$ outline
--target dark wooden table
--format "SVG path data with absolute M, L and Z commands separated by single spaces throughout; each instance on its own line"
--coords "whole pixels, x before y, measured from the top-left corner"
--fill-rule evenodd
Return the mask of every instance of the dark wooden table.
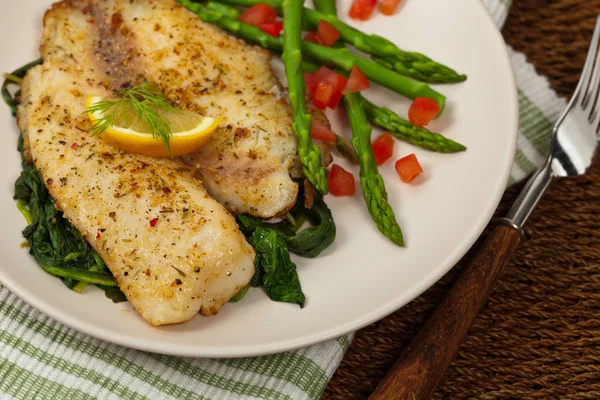
M 526 237 L 471 330 L 434 398 L 466 399 L 600 399 L 600 159 L 597 159 L 587 176 L 575 179 L 555 181 L 529 221 L 526 230 Z M 559 95 L 567 97 L 573 92 L 582 68 L 596 18 L 600 11 L 600 0 L 515 0 L 503 31 L 506 42 L 516 50 L 524 53 L 540 74 L 548 77 L 551 86 Z M 324 393 L 326 399 L 366 399 L 438 302 L 472 254 L 467 254 L 458 266 L 427 292 L 394 314 L 359 331 L 345 357 Z M 498 209 L 498 213 L 505 212 L 523 185 L 521 182 L 508 190 Z

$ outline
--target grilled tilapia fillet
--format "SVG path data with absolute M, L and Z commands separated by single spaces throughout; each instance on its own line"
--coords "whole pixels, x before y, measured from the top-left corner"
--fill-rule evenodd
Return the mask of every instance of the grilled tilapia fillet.
M 212 197 L 234 213 L 246 213 L 264 218 L 283 214 L 293 206 L 299 189 L 289 175 L 301 176 L 297 158 L 297 143 L 292 127 L 292 118 L 285 94 L 271 69 L 269 52 L 257 47 L 248 45 L 224 33 L 214 26 L 204 23 L 195 15 L 171 0 L 109 0 L 111 1 L 77 2 L 80 8 L 88 7 L 89 16 L 96 22 L 105 21 L 110 27 L 101 40 L 107 45 L 106 40 L 130 46 L 128 62 L 136 64 L 135 71 L 142 74 L 144 80 L 155 82 L 176 106 L 206 115 L 225 119 L 210 141 L 198 152 L 183 158 L 188 164 L 198 169 L 204 185 Z
M 18 116 L 19 126 L 26 136 L 32 160 L 39 170 L 57 206 L 98 252 L 118 282 L 119 286 L 134 308 L 152 325 L 158 325 L 184 322 L 198 313 L 214 314 L 235 294 L 249 282 L 254 272 L 254 251 L 244 238 L 231 214 L 221 205 L 210 197 L 195 176 L 196 172 L 179 160 L 159 159 L 121 152 L 89 133 L 89 120 L 84 114 L 87 94 L 110 95 L 109 90 L 123 83 L 119 80 L 135 73 L 135 63 L 123 67 L 110 80 L 107 75 L 116 60 L 122 60 L 124 49 L 117 45 L 109 50 L 97 48 L 104 30 L 94 26 L 92 14 L 83 12 L 76 1 L 65 1 L 57 4 L 46 14 L 42 46 L 43 64 L 29 71 L 22 84 L 23 97 Z M 103 54 L 104 61 L 94 56 Z

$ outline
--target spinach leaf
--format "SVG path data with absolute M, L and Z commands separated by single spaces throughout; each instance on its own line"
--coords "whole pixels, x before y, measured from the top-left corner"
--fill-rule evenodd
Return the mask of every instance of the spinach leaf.
M 261 261 L 260 253 L 256 253 L 255 262 L 255 273 L 252 278 L 250 282 L 250 286 L 255 287 L 259 287 L 263 285 L 264 270 L 263 269 L 261 264 L 262 260 Z
M 336 227 L 330 210 L 325 203 L 320 197 L 315 197 L 313 205 L 310 209 L 304 208 L 304 202 L 300 202 L 294 208 L 291 213 L 295 219 L 302 215 L 306 216 L 311 223 L 312 226 L 290 235 L 287 221 L 280 223 L 277 229 L 287 243 L 289 250 L 303 257 L 314 258 L 334 242 L 336 235 Z
M 247 238 L 251 245 L 251 238 L 253 233 L 256 228 L 261 227 L 266 227 L 270 225 L 261 219 L 251 216 L 243 214 L 235 216 L 239 227 L 242 232 Z
M 11 82 L 9 79 L 5 79 L 2 85 L 1 92 L 2 97 L 6 104 L 11 108 L 11 112 L 13 116 L 17 116 L 17 106 L 18 104 L 17 97 L 19 97 L 20 93 L 15 93 L 15 96 L 11 95 L 11 94 L 8 88 L 10 84 L 15 84 L 15 82 Z M 42 63 L 42 59 L 38 59 L 23 66 L 14 71 L 9 75 L 19 78 L 23 78 L 28 70 L 33 67 Z
M 258 218 L 246 215 L 238 215 L 237 220 L 241 230 L 249 238 L 257 228 L 274 229 L 284 238 L 289 250 L 303 257 L 314 258 L 334 242 L 336 235 L 336 227 L 330 210 L 325 203 L 320 197 L 315 197 L 312 208 L 308 209 L 304 207 L 304 201 L 299 198 L 295 206 L 290 212 L 291 216 L 297 220 L 308 219 L 312 225 L 296 233 L 297 227 L 285 220 L 275 224 L 268 223 Z
M 295 264 L 291 261 L 285 240 L 273 229 L 259 227 L 255 229 L 252 238 L 253 245 L 259 255 L 259 267 L 264 273 L 262 282 L 267 294 L 271 300 L 276 301 L 296 303 L 303 307 L 305 301 L 305 297 L 302 291 Z

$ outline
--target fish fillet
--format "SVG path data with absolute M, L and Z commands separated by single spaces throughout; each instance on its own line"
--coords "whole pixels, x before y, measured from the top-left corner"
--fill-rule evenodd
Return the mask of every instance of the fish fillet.
M 203 183 L 210 195 L 231 211 L 267 218 L 284 214 L 295 204 L 299 188 L 290 175 L 300 177 L 302 172 L 297 155 L 297 143 L 292 126 L 292 117 L 283 88 L 271 69 L 269 53 L 263 49 L 249 45 L 226 34 L 212 25 L 204 23 L 195 15 L 172 0 L 116 0 L 92 2 L 88 11 L 96 26 L 102 20 L 108 27 L 101 46 L 106 46 L 108 40 L 127 49 L 126 56 L 106 72 L 112 80 L 124 63 L 135 65 L 135 72 L 143 74 L 143 79 L 157 84 L 175 106 L 210 116 L 223 118 L 223 122 L 206 145 L 199 151 L 184 157 L 184 161 L 199 171 Z M 128 74 L 121 79 L 125 85 L 138 78 Z M 96 56 L 101 59 L 105 56 L 100 53 Z
M 22 84 L 22 102 L 19 107 L 18 122 L 27 139 L 28 150 L 35 165 L 39 170 L 57 206 L 101 256 L 131 304 L 151 325 L 158 325 L 184 322 L 198 313 L 215 314 L 231 297 L 248 284 L 254 272 L 254 251 L 244 238 L 231 214 L 220 204 L 209 196 L 196 176 L 197 172 L 179 160 L 153 158 L 121 152 L 89 134 L 89 120 L 84 114 L 86 96 L 90 94 L 107 96 L 131 79 L 138 79 L 143 72 L 135 62 L 123 63 L 133 46 L 127 41 L 111 35 L 114 14 L 107 13 L 105 20 L 97 20 L 98 16 L 116 6 L 116 2 L 95 2 L 105 9 L 92 12 L 92 2 L 66 0 L 54 5 L 45 15 L 41 51 L 45 63 L 29 71 Z M 133 8 L 132 2 L 124 1 L 121 6 Z

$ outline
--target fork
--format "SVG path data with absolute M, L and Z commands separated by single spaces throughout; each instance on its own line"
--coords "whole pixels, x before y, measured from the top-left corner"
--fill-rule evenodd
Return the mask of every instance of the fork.
M 494 285 L 524 236 L 523 227 L 555 176 L 565 177 L 583 175 L 591 163 L 597 145 L 600 116 L 600 53 L 599 49 L 600 33 L 600 15 L 597 20 L 587 57 L 579 82 L 566 108 L 553 129 L 550 154 L 543 165 L 529 180 L 505 217 L 497 220 L 497 225 L 435 311 L 410 343 L 370 397 L 373 400 L 409 399 L 414 400 L 430 399 L 466 335 L 470 326 L 485 303 Z

